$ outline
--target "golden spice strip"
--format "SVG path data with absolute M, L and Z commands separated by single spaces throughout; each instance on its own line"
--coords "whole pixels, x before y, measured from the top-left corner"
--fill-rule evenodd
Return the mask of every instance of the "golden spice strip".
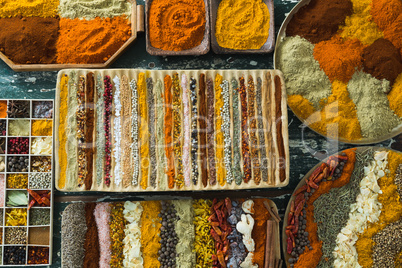
M 224 163 L 224 135 L 222 129 L 222 122 L 223 124 L 222 115 L 222 111 L 224 104 L 222 93 L 223 90 L 221 86 L 222 82 L 222 75 L 217 74 L 215 78 L 215 83 L 214 87 L 215 91 L 215 127 L 216 125 L 215 137 L 216 153 L 215 151 L 216 158 L 217 170 L 216 174 L 219 185 L 223 186 L 226 181 L 226 169 Z
M 66 149 L 67 141 L 67 134 L 66 129 L 67 123 L 68 101 L 68 80 L 69 78 L 67 74 L 65 74 L 61 77 L 60 84 L 60 99 L 59 106 L 60 104 L 59 111 L 60 111 L 59 118 L 58 141 L 59 145 L 58 146 L 58 159 L 60 172 L 59 173 L 58 187 L 61 189 L 64 189 L 66 184 L 66 179 L 67 157 L 67 153 Z
M 139 135 L 140 149 L 140 153 L 141 165 L 140 163 L 141 171 L 141 177 L 140 184 L 142 189 L 146 189 L 148 186 L 149 168 L 150 164 L 149 157 L 149 144 L 148 111 L 147 91 L 146 86 L 145 76 L 144 72 L 139 74 L 137 89 L 138 89 L 139 103 L 140 118 L 139 123 Z

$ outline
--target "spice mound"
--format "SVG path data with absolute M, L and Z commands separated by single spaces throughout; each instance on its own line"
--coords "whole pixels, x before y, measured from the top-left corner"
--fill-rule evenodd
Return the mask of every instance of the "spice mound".
M 264 45 L 267 40 L 269 33 L 270 14 L 267 6 L 262 0 L 224 0 L 220 2 L 218 9 L 215 28 L 217 41 L 220 46 L 225 48 L 241 50 L 254 49 L 259 49 Z
M 402 154 L 398 152 L 381 149 L 376 151 L 371 147 L 363 147 L 356 149 L 349 149 L 330 157 L 327 161 L 320 164 L 306 179 L 306 184 L 301 186 L 295 191 L 291 200 L 286 229 L 287 245 L 287 260 L 291 267 L 336 267 L 400 267 L 397 262 L 397 255 L 402 250 L 401 235 L 401 227 L 402 205 L 400 201 Z
M 402 129 L 401 105 L 400 100 L 402 69 L 402 45 L 400 41 L 401 23 L 397 18 L 401 17 L 402 5 L 399 0 L 385 1 L 368 0 L 362 1 L 339 0 L 333 1 L 313 0 L 295 13 L 285 30 L 286 36 L 281 39 L 277 50 L 276 67 L 283 71 L 287 87 L 288 103 L 295 114 L 310 128 L 323 135 L 346 142 L 375 142 L 386 138 Z
M 6 0 L 0 3 L 0 51 L 15 64 L 75 64 L 104 63 L 117 52 L 120 48 L 131 36 L 131 26 L 130 20 L 132 5 L 131 1 L 121 0 L 111 0 L 63 1 L 47 0 L 24 1 Z
M 156 48 L 172 51 L 180 51 L 190 49 L 200 45 L 204 37 L 206 21 L 206 13 L 204 0 L 174 0 L 172 1 L 156 0 L 151 3 L 149 14 L 149 36 L 151 45 Z

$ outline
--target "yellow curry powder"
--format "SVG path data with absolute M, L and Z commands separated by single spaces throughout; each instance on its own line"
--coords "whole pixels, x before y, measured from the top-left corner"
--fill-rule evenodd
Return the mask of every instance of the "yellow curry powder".
M 373 22 L 372 17 L 370 13 L 372 0 L 351 0 L 353 4 L 353 14 L 345 18 L 345 26 L 340 26 L 340 36 L 346 39 L 359 39 L 362 44 L 366 45 L 370 45 L 376 40 L 383 37 L 383 34 L 380 30 L 375 22 Z
M 57 9 L 59 4 L 59 0 L 0 0 L 0 18 L 14 17 L 18 15 L 25 17 L 55 17 L 57 14 Z
M 67 137 L 65 132 L 67 120 L 67 114 L 68 108 L 67 110 L 68 101 L 60 101 L 59 113 L 58 143 L 59 141 L 58 148 L 58 154 L 59 158 L 58 160 L 60 173 L 59 174 L 59 178 L 58 185 L 60 189 L 65 188 L 66 174 L 67 158 L 66 147 Z M 65 75 L 61 78 L 60 85 L 60 100 L 68 100 L 68 82 L 69 76 Z
M 32 136 L 52 136 L 52 132 L 53 122 L 52 120 L 33 120 L 32 123 L 32 127 L 31 132 Z M 65 101 L 64 103 L 66 105 L 67 105 Z M 67 111 L 67 108 L 64 110 Z
M 347 85 L 341 82 L 335 80 L 332 84 L 332 93 L 328 98 L 326 106 L 319 111 L 315 111 L 311 103 L 306 99 L 299 95 L 289 95 L 288 100 L 289 106 L 293 109 L 296 114 L 306 121 L 306 124 L 316 131 L 333 138 L 338 138 L 338 137 L 350 140 L 357 140 L 362 138 L 360 124 L 357 118 L 356 109 L 355 105 L 349 96 L 347 89 Z
M 216 40 L 220 46 L 225 48 L 242 50 L 253 49 L 260 49 L 265 43 L 269 35 L 270 19 L 270 14 L 267 6 L 262 0 L 224 0 L 220 2 L 217 12 L 215 31 Z
M 402 72 L 397 78 L 392 88 L 392 89 L 387 96 L 390 104 L 390 108 L 395 112 L 395 114 L 402 118 Z
M 225 183 L 226 170 L 224 164 L 224 138 L 222 129 L 222 118 L 221 113 L 223 106 L 223 102 L 222 89 L 221 84 L 223 79 L 221 75 L 217 74 L 215 78 L 215 121 L 216 129 L 215 133 L 216 133 L 215 139 L 216 145 L 216 150 L 217 180 L 222 187 Z
M 140 114 L 139 139 L 140 148 L 141 170 L 141 177 L 140 184 L 143 189 L 146 189 L 148 185 L 149 161 L 149 143 L 148 120 L 148 110 L 147 93 L 145 81 L 145 74 L 140 72 L 138 80 L 138 89 L 137 87 L 139 99 L 138 101 Z
M 372 257 L 374 242 L 372 239 L 374 235 L 383 229 L 389 224 L 399 220 L 402 215 L 402 202 L 400 202 L 400 197 L 397 191 L 397 187 L 394 182 L 394 178 L 396 170 L 402 161 L 402 153 L 390 151 L 388 155 L 388 169 L 391 171 L 377 181 L 383 193 L 378 195 L 378 200 L 382 205 L 381 213 L 379 219 L 376 223 L 369 225 L 359 237 L 356 243 L 359 264 L 363 267 L 372 267 L 373 261 Z
M 160 222 L 161 218 L 157 216 L 161 210 L 161 205 L 159 201 L 145 201 L 140 203 L 143 208 L 143 212 L 141 216 L 141 251 L 143 255 L 143 260 L 144 268 L 160 268 L 160 263 L 158 260 L 158 252 L 160 248 L 159 237 L 160 229 L 161 225 Z

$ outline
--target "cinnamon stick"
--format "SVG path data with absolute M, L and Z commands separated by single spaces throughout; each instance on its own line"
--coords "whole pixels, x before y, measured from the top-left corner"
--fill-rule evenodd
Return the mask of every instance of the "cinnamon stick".
M 267 223 L 266 240 L 265 255 L 264 268 L 274 268 L 275 266 L 275 226 L 277 223 L 273 220 L 268 220 Z
M 274 219 L 278 224 L 281 220 L 278 214 L 270 207 L 268 202 L 265 200 L 263 201 L 264 205 L 273 219 Z

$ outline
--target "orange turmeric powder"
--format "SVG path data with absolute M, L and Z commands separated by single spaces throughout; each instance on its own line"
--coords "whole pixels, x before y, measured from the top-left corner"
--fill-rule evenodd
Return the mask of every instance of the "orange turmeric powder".
M 322 41 L 315 45 L 314 50 L 314 57 L 319 63 L 321 67 L 327 75 L 331 82 L 338 80 L 346 84 L 351 78 L 355 71 L 355 68 L 362 66 L 362 57 L 364 46 L 358 39 L 350 39 L 344 40 L 338 34 L 327 41 Z
M 164 94 L 164 106 L 165 110 L 164 121 L 165 129 L 164 127 L 165 141 L 165 151 L 167 162 L 166 172 L 168 179 L 168 188 L 174 188 L 175 172 L 174 160 L 173 143 L 173 138 L 172 134 L 173 126 L 173 122 L 172 99 L 172 80 L 170 76 L 166 75 L 164 79 L 164 85 L 165 89 Z
M 160 49 L 172 51 L 180 51 L 193 48 L 201 44 L 204 36 L 206 21 L 205 16 L 206 14 L 204 0 L 172 0 L 168 1 L 162 0 L 154 0 L 151 4 L 149 12 L 149 17 L 148 21 L 149 25 L 149 39 L 152 46 Z
M 118 17 L 102 19 L 98 17 L 93 20 L 68 19 L 60 18 L 60 24 L 59 37 L 57 41 L 57 62 L 65 64 L 98 63 L 102 63 L 106 61 L 128 40 L 131 35 L 131 27 L 127 17 Z

